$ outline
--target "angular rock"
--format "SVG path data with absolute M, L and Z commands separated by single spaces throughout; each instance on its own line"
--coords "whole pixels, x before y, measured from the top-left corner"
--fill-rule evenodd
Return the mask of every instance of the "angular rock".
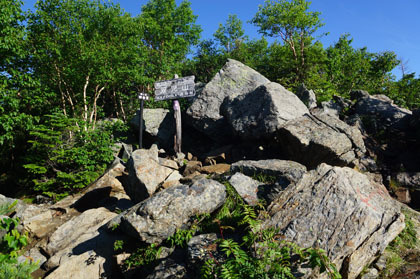
M 322 163 L 317 169 L 306 173 L 300 181 L 293 187 L 288 187 L 276 201 L 269 207 L 269 213 L 272 217 L 264 223 L 264 227 L 276 227 L 286 239 L 294 242 L 303 247 L 311 247 L 316 246 L 325 250 L 328 256 L 346 278 L 353 279 L 359 275 L 365 265 L 369 265 L 404 228 L 404 215 L 400 212 L 400 208 L 387 192 L 384 186 L 373 182 L 366 176 L 352 169 L 328 166 Z
M 162 261 L 159 265 L 155 267 L 154 271 L 149 275 L 145 278 L 148 279 L 178 279 L 187 278 L 187 270 L 185 266 L 185 264 L 179 263 L 174 260 L 169 258 Z
M 81 212 L 86 210 L 105 206 L 120 207 L 121 205 L 128 204 L 125 206 L 130 206 L 130 197 L 126 193 L 122 184 L 118 178 L 122 177 L 125 173 L 125 166 L 121 163 L 118 157 L 105 172 L 105 173 L 88 187 L 81 192 L 81 197 L 76 200 L 72 206 Z
M 188 161 L 183 172 L 183 173 L 184 176 L 188 176 L 200 170 L 202 166 L 202 163 L 199 161 Z
M 333 165 L 343 166 L 348 165 L 352 166 L 357 164 L 357 154 L 361 155 L 365 150 L 362 137 L 357 128 L 349 126 L 337 118 L 326 115 L 322 115 L 314 116 L 307 114 L 302 117 L 291 121 L 279 130 L 278 139 L 279 147 L 285 152 L 289 159 L 299 162 L 310 168 L 314 168 L 319 164 L 324 162 Z
M 412 112 L 406 109 L 396 106 L 391 99 L 384 95 L 370 95 L 365 91 L 354 91 L 350 93 L 352 98 L 358 100 L 354 106 L 354 110 L 356 114 L 364 116 L 370 116 L 369 121 L 375 123 L 371 123 L 372 125 L 383 126 L 387 127 L 394 124 L 406 116 L 412 114 Z
M 245 160 L 234 163 L 231 167 L 231 172 L 233 173 L 240 172 L 246 175 L 251 176 L 262 174 L 270 176 L 274 176 L 278 180 L 283 180 L 285 186 L 296 183 L 300 180 L 302 176 L 306 171 L 306 167 L 296 162 L 284 160 L 274 159 L 268 160 L 258 160 L 260 161 Z
M 105 258 L 101 255 L 92 250 L 90 250 L 80 255 L 68 257 L 70 258 L 62 264 L 45 278 L 47 279 L 74 279 L 78 278 L 89 279 L 95 279 L 112 278 L 108 277 L 111 269 L 109 261 L 110 260 Z
M 39 265 L 37 266 L 42 266 L 47 260 L 47 259 L 40 251 L 38 247 L 35 247 L 24 253 L 24 255 L 18 257 L 18 259 L 17 259 L 19 263 L 27 262 L 36 263 Z
M 374 268 L 369 268 L 366 273 L 361 276 L 360 279 L 374 279 L 378 278 L 379 274 L 378 270 Z
M 179 185 L 181 184 L 180 181 L 180 180 L 182 177 L 182 175 L 177 171 L 173 171 L 167 178 L 163 183 L 162 186 L 163 188 L 167 188 Z
M 242 94 L 234 99 L 229 97 L 222 109 L 227 121 L 232 128 L 235 135 L 239 136 L 242 140 L 255 140 L 265 138 L 270 138 L 274 136 L 276 131 L 288 121 L 299 117 L 309 112 L 306 106 L 299 99 L 296 95 L 289 91 L 279 84 L 271 82 L 260 86 L 254 90 L 246 94 Z
M 252 91 L 261 85 L 268 83 L 269 80 L 254 70 L 237 61 L 229 58 L 227 62 L 223 67 L 204 88 L 201 93 L 197 95 L 190 107 L 187 110 L 187 115 L 194 128 L 219 142 L 232 135 L 232 133 L 226 123 L 223 115 L 220 114 L 220 108 L 226 97 L 236 98 L 235 97 Z
M 238 193 L 249 205 L 254 206 L 258 203 L 258 194 L 257 196 L 259 186 L 263 185 L 263 183 L 257 181 L 239 172 L 237 172 L 229 179 L 229 183 L 233 186 Z
M 174 120 L 173 115 L 168 109 L 156 108 L 158 109 L 151 109 L 145 108 L 143 112 L 144 129 L 145 133 L 154 139 L 158 141 L 160 145 L 166 147 L 170 147 L 173 142 L 173 137 L 175 130 L 175 124 Z M 139 111 L 137 111 L 136 114 L 130 123 L 133 128 L 138 132 L 139 128 Z
M 197 214 L 210 213 L 220 207 L 224 202 L 226 198 L 225 186 L 214 180 L 203 179 L 196 182 L 191 186 L 182 185 L 173 187 L 163 190 L 146 200 L 138 204 L 121 214 L 107 225 L 111 227 L 120 222 L 122 230 L 131 236 L 139 239 L 148 243 L 159 243 L 170 236 L 193 216 Z
M 122 143 L 121 149 L 119 153 L 119 158 L 123 159 L 124 160 L 128 160 L 130 158 L 133 151 L 133 146 L 130 144 Z
M 222 164 L 218 164 L 207 166 L 202 167 L 200 170 L 202 173 L 211 174 L 222 174 L 228 172 L 230 169 L 230 165 L 221 163 Z
M 149 150 L 142 149 L 134 151 L 127 165 L 127 169 L 129 174 L 128 180 L 128 184 L 126 188 L 126 192 L 134 202 L 139 202 L 153 195 L 160 185 L 174 170 L 160 165 L 158 159 L 158 151 L 155 145 Z
M 188 266 L 193 272 L 196 276 L 192 278 L 199 278 L 200 268 L 207 260 L 214 259 L 221 262 L 223 259 L 223 254 L 218 250 L 217 235 L 214 233 L 210 233 L 208 234 L 203 234 L 195 236 L 191 238 L 187 245 L 187 252 L 188 250 L 187 258 L 187 262 Z
M 304 84 L 301 84 L 298 89 L 296 93 L 297 97 L 306 105 L 308 109 L 311 109 L 317 107 L 317 103 L 315 93 L 314 94 L 313 90 L 308 90 Z
M 117 214 L 111 212 L 104 208 L 98 208 L 96 209 L 91 209 L 84 212 L 80 215 L 63 224 L 49 237 L 49 241 L 45 250 L 51 257 L 48 261 L 55 260 L 55 264 L 59 264 L 62 256 L 66 255 L 66 248 L 71 250 L 79 244 L 87 240 L 92 238 L 98 234 L 97 229 L 116 216 Z
M 180 169 L 179 168 L 178 164 L 174 161 L 169 159 L 164 158 L 160 158 L 159 156 L 159 164 L 162 166 L 170 168 L 176 170 Z

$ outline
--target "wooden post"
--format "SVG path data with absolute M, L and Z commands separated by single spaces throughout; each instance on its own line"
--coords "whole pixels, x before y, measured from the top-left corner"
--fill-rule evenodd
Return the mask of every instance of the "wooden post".
M 176 153 L 181 153 L 182 135 L 181 116 L 181 112 L 180 105 L 178 100 L 174 100 L 173 103 L 174 115 L 176 127 L 176 133 L 174 137 L 174 149 Z
M 143 115 L 144 105 L 144 101 L 149 99 L 149 97 L 147 93 L 139 93 L 138 96 L 141 102 L 141 105 L 139 115 L 139 149 L 142 149 L 143 147 L 143 135 Z
M 181 153 L 182 138 L 182 134 L 181 115 L 181 111 L 179 102 L 176 98 L 173 102 L 174 115 L 176 128 L 176 133 L 174 137 L 174 149 L 175 153 Z M 179 75 L 175 74 L 174 79 L 178 78 L 178 76 Z
M 143 147 L 142 143 L 143 143 L 142 137 L 143 133 L 143 113 L 144 101 L 145 100 L 141 99 L 141 105 L 139 114 L 139 149 L 142 149 Z

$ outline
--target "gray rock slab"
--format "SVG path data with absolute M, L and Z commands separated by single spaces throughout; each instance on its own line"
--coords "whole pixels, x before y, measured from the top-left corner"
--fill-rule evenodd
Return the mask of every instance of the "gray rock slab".
M 153 195 L 160 185 L 173 171 L 173 169 L 162 166 L 159 164 L 157 147 L 155 145 L 149 150 L 142 149 L 134 151 L 127 165 L 127 169 L 129 174 L 126 189 L 127 194 L 129 195 L 132 201 L 139 202 Z
M 254 140 L 273 137 L 278 129 L 288 121 L 299 117 L 309 112 L 307 108 L 301 100 L 294 94 L 286 89 L 278 83 L 271 82 L 260 86 L 254 90 L 246 94 L 242 94 L 233 99 L 229 96 L 222 108 L 227 121 L 232 128 L 235 135 L 240 137 L 243 140 Z
M 257 181 L 239 172 L 236 173 L 230 177 L 229 182 L 235 189 L 238 193 L 249 205 L 254 206 L 258 203 L 258 194 L 257 196 L 259 186 L 263 185 L 263 183 Z
M 62 225 L 49 237 L 49 241 L 46 247 L 46 251 L 50 256 L 54 256 L 59 252 L 63 251 L 65 248 L 74 247 L 84 238 L 84 235 L 89 234 L 89 238 L 91 238 L 91 233 L 96 234 L 99 227 L 100 227 L 116 216 L 117 214 L 111 212 L 104 208 L 98 208 L 96 209 L 91 209 L 84 212 L 80 215 L 70 220 Z
M 356 91 L 358 92 L 351 92 L 351 96 L 357 101 L 354 107 L 355 114 L 362 115 L 371 116 L 374 120 L 378 122 L 378 125 L 386 127 L 390 126 L 394 124 L 406 116 L 412 114 L 412 111 L 396 106 L 390 98 L 384 95 L 370 95 L 366 92 Z
M 240 172 L 248 176 L 252 176 L 260 174 L 266 174 L 264 175 L 274 176 L 278 179 L 281 178 L 285 179 L 291 183 L 295 183 L 300 180 L 302 176 L 306 171 L 306 167 L 298 163 L 293 161 L 274 159 L 270 159 L 268 160 L 260 160 L 256 161 L 250 160 L 244 160 L 236 162 L 231 165 L 231 173 Z
M 307 173 L 303 177 L 296 185 L 287 188 L 277 200 L 273 202 L 269 209 L 270 218 L 264 223 L 264 227 L 276 227 L 286 239 L 294 242 L 303 247 L 318 247 L 324 249 L 331 260 L 345 274 L 345 278 L 354 279 L 360 274 L 364 266 L 369 265 L 404 228 L 404 216 L 400 210 L 400 206 L 391 198 L 383 185 L 373 182 L 365 175 L 349 168 L 333 167 L 322 163 L 318 168 Z
M 225 186 L 216 181 L 207 179 L 202 179 L 189 186 L 183 185 L 170 187 L 157 193 L 153 196 L 134 206 L 118 216 L 107 225 L 111 227 L 119 223 L 124 232 L 131 236 L 139 239 L 148 243 L 159 243 L 170 236 L 193 216 L 197 214 L 210 213 L 220 207 L 224 202 L 226 198 Z
M 185 264 L 177 262 L 170 258 L 169 259 L 165 259 L 155 267 L 154 271 L 149 275 L 145 278 L 148 279 L 180 279 L 187 278 L 187 269 L 185 265 Z
M 314 168 L 323 162 L 333 165 L 344 166 L 349 165 L 351 166 L 357 164 L 357 152 L 365 150 L 361 137 L 352 136 L 357 134 L 357 128 L 349 126 L 337 118 L 326 115 L 322 115 L 314 116 L 307 114 L 297 119 L 289 121 L 286 125 L 279 129 L 278 138 L 278 145 L 287 155 L 292 160 L 300 162 L 310 168 Z
M 261 85 L 269 82 L 269 80 L 251 68 L 233 59 L 229 59 L 223 67 L 203 89 L 196 97 L 191 105 L 187 110 L 187 115 L 194 128 L 201 132 L 218 141 L 225 140 L 225 138 L 231 136 L 232 132 L 226 124 L 224 116 L 220 114 L 220 108 L 227 97 L 234 98 L 238 96 L 252 91 Z

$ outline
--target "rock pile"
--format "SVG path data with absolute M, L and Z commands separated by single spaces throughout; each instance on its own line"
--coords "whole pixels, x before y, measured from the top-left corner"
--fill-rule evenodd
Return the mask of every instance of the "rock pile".
M 360 120 L 372 113 L 370 106 L 378 106 L 374 113 L 391 129 L 411 114 L 396 107 L 384 97 L 373 97 L 362 91 L 352 93 L 357 100 L 351 109 L 352 117 L 344 118 L 339 114 L 332 115 L 316 107 L 312 92 L 302 87 L 299 94 L 303 101 L 280 85 L 272 82 L 250 68 L 230 59 L 217 75 L 204 86 L 187 111 L 187 117 L 192 128 L 214 140 L 215 144 L 208 147 L 206 153 L 169 156 L 154 144 L 150 148 L 132 151 L 131 146 L 122 143 L 120 156 L 100 178 L 81 193 L 67 198 L 55 204 L 27 205 L 18 201 L 14 214 L 22 219 L 22 229 L 30 233 L 32 244 L 24 257 L 40 261 L 40 276 L 50 279 L 79 278 L 197 278 L 200 264 L 211 257 L 218 260 L 217 240 L 224 235 L 215 233 L 195 235 L 184 248 L 163 248 L 151 270 L 121 268 L 127 255 L 115 251 L 114 243 L 136 243 L 161 245 L 178 230 L 189 228 L 194 216 L 215 214 L 226 202 L 228 182 L 248 205 L 254 206 L 263 201 L 267 206 L 268 215 L 262 220 L 263 228 L 276 228 L 286 240 L 292 241 L 303 247 L 322 247 L 345 279 L 356 279 L 363 268 L 378 258 L 387 246 L 404 228 L 404 217 L 397 202 L 391 198 L 379 175 L 359 172 L 379 169 L 371 157 L 373 151 L 365 146 L 366 133 Z M 168 147 L 164 143 L 171 142 L 170 112 L 165 110 L 146 110 L 145 115 L 145 131 L 162 147 Z M 418 171 L 392 173 L 400 184 L 418 188 Z M 243 149 L 244 142 L 254 146 L 266 156 L 260 160 L 243 159 L 251 150 Z M 313 277 L 312 270 L 302 269 L 302 278 Z M 0 204 L 14 201 L 0 195 Z M 420 126 L 411 118 L 407 125 Z

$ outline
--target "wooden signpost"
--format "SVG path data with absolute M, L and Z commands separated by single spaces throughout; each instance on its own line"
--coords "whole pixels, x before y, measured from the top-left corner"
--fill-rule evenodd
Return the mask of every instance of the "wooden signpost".
M 175 78 L 171 80 L 162 81 L 154 83 L 155 91 L 155 100 L 157 101 L 168 100 L 172 99 L 173 103 L 174 115 L 176 127 L 176 133 L 174 137 L 174 149 L 176 153 L 180 153 L 181 151 L 182 138 L 181 115 L 180 105 L 178 99 L 179 98 L 193 97 L 195 94 L 195 85 L 194 81 L 195 77 L 191 76 L 180 78 L 175 74 Z
M 149 95 L 146 93 L 139 93 L 138 97 L 141 101 L 141 104 L 139 118 L 139 149 L 142 149 L 142 143 L 143 125 L 143 112 L 144 102 L 145 100 L 149 100 Z

